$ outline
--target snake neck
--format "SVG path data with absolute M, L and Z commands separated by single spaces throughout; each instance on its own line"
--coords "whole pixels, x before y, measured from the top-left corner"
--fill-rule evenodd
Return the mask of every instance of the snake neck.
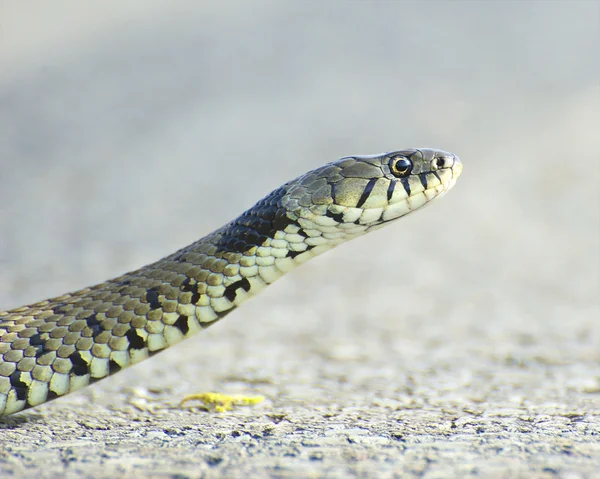
M 70 393 L 141 361 L 215 323 L 237 307 L 296 266 L 342 242 L 347 235 L 327 238 L 308 228 L 310 220 L 295 217 L 282 207 L 275 192 L 235 220 L 202 239 L 157 262 L 96 286 L 23 307 L 0 313 L 0 415 L 11 414 Z

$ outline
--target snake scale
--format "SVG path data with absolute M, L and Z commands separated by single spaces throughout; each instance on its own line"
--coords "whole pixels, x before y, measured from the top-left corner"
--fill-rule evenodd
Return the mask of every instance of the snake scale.
M 362 235 L 420 208 L 447 192 L 455 183 L 462 170 L 461 162 L 454 154 L 432 149 L 407 149 L 378 155 L 345 157 L 309 172 L 279 187 L 234 220 L 194 243 L 154 263 L 98 285 L 9 311 L 0 311 L 0 415 L 9 415 L 70 393 L 141 361 L 215 323 L 249 298 L 301 263 L 339 244 Z

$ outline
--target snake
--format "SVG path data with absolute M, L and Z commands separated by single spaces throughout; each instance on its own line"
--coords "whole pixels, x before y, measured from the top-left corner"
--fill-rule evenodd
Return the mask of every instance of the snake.
M 139 362 L 216 323 L 248 299 L 300 264 L 340 244 L 380 228 L 431 203 L 452 188 L 462 171 L 462 163 L 456 155 L 441 150 L 426 148 L 410 148 L 376 155 L 348 156 L 326 164 L 280 186 L 232 221 L 197 241 L 153 263 L 100 284 L 22 307 L 0 312 L 0 417 L 36 406 L 78 390 Z

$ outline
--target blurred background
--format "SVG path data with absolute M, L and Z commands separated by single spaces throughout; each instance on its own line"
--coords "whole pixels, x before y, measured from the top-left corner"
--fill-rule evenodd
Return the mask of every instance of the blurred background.
M 502 401 L 546 401 L 597 408 L 600 385 L 600 192 L 600 4 L 596 1 L 433 1 L 225 2 L 109 0 L 93 4 L 68 0 L 0 2 L 0 306 L 9 308 L 96 283 L 164 256 L 228 221 L 278 185 L 314 167 L 346 155 L 369 154 L 416 146 L 442 148 L 460 156 L 465 170 L 455 189 L 431 208 L 325 255 L 293 272 L 222 323 L 150 366 L 166 380 L 171 366 L 190 380 L 187 389 L 222 385 L 221 377 L 241 369 L 289 383 L 302 377 L 305 385 L 287 391 L 293 398 L 323 386 L 343 405 L 355 388 L 354 401 L 410 376 L 423 391 L 445 403 L 464 400 L 466 388 L 491 407 L 502 407 Z M 327 385 L 323 371 L 337 360 L 350 386 Z M 209 369 L 181 363 L 186 353 L 202 364 L 220 358 Z M 118 386 L 134 378 L 123 373 Z

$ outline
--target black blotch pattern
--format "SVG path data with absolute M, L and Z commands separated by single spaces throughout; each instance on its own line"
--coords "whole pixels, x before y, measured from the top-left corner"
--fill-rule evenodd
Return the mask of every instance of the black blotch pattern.
M 27 396 L 27 392 L 28 388 L 27 384 L 21 380 L 21 371 L 15 370 L 9 377 L 11 386 L 13 387 L 15 391 L 17 396 L 17 400 L 25 400 Z
M 92 331 L 92 338 L 96 338 L 99 334 L 103 332 L 100 322 L 97 318 L 96 312 L 85 319 L 87 325 Z
M 339 223 L 343 223 L 343 212 L 341 213 L 333 213 L 332 211 L 328 210 L 326 212 L 326 216 L 331 218 L 335 221 Z
M 242 288 L 244 291 L 248 292 L 250 289 L 250 284 L 248 278 L 244 278 L 240 280 L 229 285 L 225 288 L 224 295 L 230 302 L 233 302 L 236 296 L 236 292 L 238 288 Z
M 287 212 L 281 205 L 281 201 L 287 192 L 284 188 L 279 188 L 260 201 L 256 205 L 219 231 L 220 235 L 217 241 L 217 253 L 230 252 L 245 253 L 253 247 L 263 245 L 270 238 L 274 238 L 275 232 L 284 230 L 288 225 L 295 225 L 299 227 L 298 223 L 287 216 Z
M 67 305 L 66 303 L 60 303 L 58 304 L 52 308 L 53 313 L 56 314 L 64 314 L 63 310 L 61 309 Z
M 45 350 L 45 347 L 41 346 L 43 347 L 38 347 L 37 351 L 35 353 L 35 358 L 39 358 L 43 355 L 47 353 L 48 351 Z
M 308 245 L 306 249 L 303 251 L 295 251 L 289 250 L 287 254 L 287 257 L 294 258 L 299 255 L 307 251 L 309 251 L 315 247 L 314 245 Z
M 432 171 L 431 173 L 437 178 L 439 182 L 443 184 L 443 183 L 437 171 Z
M 72 362 L 73 366 L 71 370 L 72 373 L 77 376 L 83 376 L 88 374 L 88 366 L 86 362 L 81 355 L 80 351 L 76 351 L 69 356 L 69 360 Z
M 47 352 L 45 347 L 46 341 L 41 338 L 41 333 L 37 333 L 35 334 L 29 338 L 29 342 L 30 346 L 32 346 L 36 348 L 35 357 L 38 358 Z
M 120 365 L 118 363 L 111 359 L 110 361 L 109 359 L 109 374 L 113 374 L 118 372 L 122 369 Z
M 198 291 L 197 283 L 192 284 L 190 278 L 186 278 L 181 284 L 180 289 L 183 292 L 192 292 L 191 300 L 191 304 L 197 304 L 200 299 L 201 295 Z
M 356 208 L 361 208 L 368 198 L 376 183 L 378 179 L 376 178 L 371 178 L 368 182 L 364 189 L 362 194 L 356 206 Z
M 116 283 L 119 287 L 117 289 L 118 292 L 120 292 L 127 288 L 131 283 L 131 281 L 129 280 L 123 280 Z
M 182 333 L 185 336 L 189 331 L 189 329 L 188 316 L 183 315 L 179 315 L 178 319 L 177 319 L 173 325 L 179 329 Z
M 396 181 L 390 181 L 387 191 L 387 198 L 388 202 L 391 201 L 395 187 Z
M 196 304 L 199 302 L 201 295 L 197 290 L 193 292 L 191 298 L 191 304 Z
M 143 338 L 139 336 L 135 328 L 130 328 L 125 335 L 128 339 L 129 343 L 128 349 L 137 349 L 137 350 L 145 348 L 145 343 Z
M 159 301 L 159 295 L 157 286 L 152 288 L 148 289 L 146 292 L 146 301 L 147 301 L 149 305 L 151 310 L 155 310 L 160 308 L 161 306 L 160 302 Z
M 428 182 L 426 177 L 427 173 L 420 173 L 419 176 L 420 181 L 424 189 L 427 189 Z
M 411 190 L 408 179 L 406 178 L 404 178 L 400 180 L 406 192 L 408 197 L 412 196 L 411 195 Z
M 41 334 L 39 333 L 37 333 L 35 334 L 29 338 L 29 344 L 32 346 L 44 346 L 42 345 L 46 342 L 45 341 L 41 339 Z

